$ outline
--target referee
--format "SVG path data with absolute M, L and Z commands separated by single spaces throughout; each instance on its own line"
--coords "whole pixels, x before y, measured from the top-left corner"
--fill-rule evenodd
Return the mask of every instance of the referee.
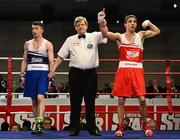
M 74 136 L 79 135 L 80 129 L 80 122 L 81 104 L 84 97 L 84 99 L 86 112 L 86 119 L 88 131 L 90 135 L 100 136 L 101 134 L 99 130 L 96 126 L 95 115 L 95 102 L 97 87 L 97 76 L 96 69 L 99 65 L 98 46 L 98 44 L 105 43 L 107 42 L 107 39 L 102 36 L 101 32 L 97 32 L 87 33 L 88 25 L 88 23 L 85 17 L 80 16 L 75 18 L 74 23 L 75 30 L 77 31 L 77 34 L 71 36 L 67 38 L 60 50 L 59 50 L 57 59 L 56 60 L 54 66 L 52 70 L 49 74 L 49 78 L 50 78 L 54 77 L 56 68 L 62 63 L 63 59 L 68 58 L 66 57 L 70 56 L 70 61 L 69 65 L 70 69 L 69 74 L 70 98 L 71 109 L 70 122 L 70 136 Z

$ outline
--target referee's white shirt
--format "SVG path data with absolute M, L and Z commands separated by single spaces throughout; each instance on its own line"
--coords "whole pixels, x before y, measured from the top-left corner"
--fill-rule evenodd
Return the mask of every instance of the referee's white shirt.
M 68 37 L 61 48 L 58 53 L 58 57 L 59 56 L 64 59 L 68 56 L 70 56 L 70 61 L 69 66 L 71 67 L 75 67 L 81 69 L 88 69 L 95 68 L 99 66 L 99 61 L 98 48 L 98 44 L 105 43 L 107 43 L 107 38 L 103 38 L 101 32 L 93 32 L 91 33 L 85 33 L 86 37 L 84 38 L 79 39 L 78 36 L 78 34 Z

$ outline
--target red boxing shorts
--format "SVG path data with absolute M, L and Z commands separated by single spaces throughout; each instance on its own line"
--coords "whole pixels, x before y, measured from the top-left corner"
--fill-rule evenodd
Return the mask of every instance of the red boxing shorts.
M 142 68 L 118 68 L 116 72 L 114 84 L 112 94 L 114 96 L 130 97 L 135 96 L 145 96 L 145 86 L 144 73 L 144 69 Z

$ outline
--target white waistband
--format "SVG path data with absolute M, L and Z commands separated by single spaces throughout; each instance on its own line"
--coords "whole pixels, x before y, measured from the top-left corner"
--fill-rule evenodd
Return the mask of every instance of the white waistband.
M 120 61 L 119 64 L 119 68 L 143 68 L 143 66 L 141 62 L 137 62 L 127 61 Z
M 47 64 L 28 64 L 27 67 L 27 71 L 35 70 L 48 71 L 48 69 L 49 69 Z

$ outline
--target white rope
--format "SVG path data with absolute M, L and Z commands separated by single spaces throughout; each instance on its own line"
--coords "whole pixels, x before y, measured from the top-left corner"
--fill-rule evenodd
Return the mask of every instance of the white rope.
M 64 93 L 64 92 L 60 93 L 46 93 L 46 95 L 69 95 L 69 92 Z M 167 93 L 146 93 L 146 95 L 156 95 L 154 96 L 159 95 L 167 95 Z M 99 95 L 111 95 L 111 93 L 96 93 Z M 12 93 L 12 95 L 22 95 L 25 93 Z M 173 93 L 173 92 L 169 94 L 174 95 L 180 95 L 180 92 L 176 93 Z M 0 95 L 6 95 L 9 93 L 0 93 Z
M 46 95 L 69 95 L 69 93 L 46 93 Z M 23 95 L 25 93 L 12 93 L 12 95 Z M 7 95 L 9 93 L 0 93 L 0 95 Z
M 67 72 L 55 72 L 55 74 L 66 75 L 70 74 Z
M 62 75 L 68 75 L 68 72 L 55 72 L 55 74 Z M 12 60 L 23 60 L 23 58 L 21 57 L 12 57 Z M 0 60 L 8 60 L 9 57 L 0 57 Z M 22 73 L 18 72 L 12 72 L 13 75 L 19 75 Z M 2 72 L 1 70 L 0 74 L 4 74 L 4 75 L 9 73 L 7 72 L 2 71 L 4 72 Z M 71 59 L 64 59 L 64 61 L 68 61 Z M 55 58 L 54 60 L 56 60 Z
M 46 112 L 45 111 L 45 115 L 46 113 L 51 114 L 70 114 L 70 111 L 66 111 L 56 112 L 48 112 L 50 111 Z M 10 114 L 33 114 L 33 112 L 30 112 L 26 111 L 28 112 L 23 111 L 19 111 L 17 112 L 10 112 Z M 6 112 L 0 112 L 1 116 L 3 114 L 6 114 Z
M 68 75 L 68 72 L 55 72 L 55 74 L 64 75 Z M 13 75 L 20 75 L 22 73 L 20 72 L 12 72 Z M 8 74 L 8 72 L 0 72 L 0 74 Z
M 23 60 L 23 58 L 21 57 L 12 57 L 12 60 Z M 0 60 L 8 60 L 9 57 L 0 57 Z M 64 59 L 64 61 L 69 61 L 71 59 Z M 56 60 L 55 58 L 54 60 Z
M 0 57 L 0 60 L 8 60 L 9 57 Z M 12 60 L 22 60 L 22 58 L 17 58 L 19 57 L 16 58 L 12 57 Z
M 22 73 L 20 72 L 12 72 L 13 75 L 17 74 L 20 75 Z M 0 72 L 0 74 L 8 74 L 8 72 Z

